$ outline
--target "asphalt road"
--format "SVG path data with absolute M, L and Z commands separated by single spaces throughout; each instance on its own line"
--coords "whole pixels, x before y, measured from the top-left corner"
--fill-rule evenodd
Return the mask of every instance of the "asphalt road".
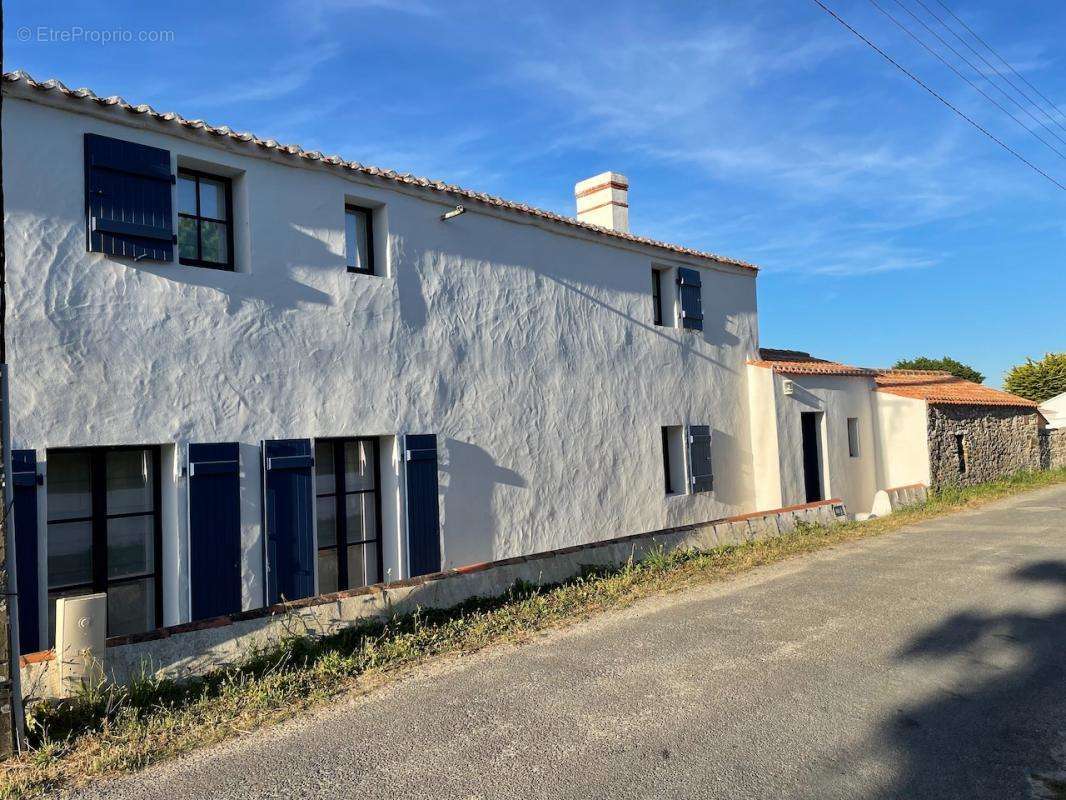
M 341 698 L 332 707 L 289 723 L 98 788 L 84 797 L 129 798 L 587 798 L 986 798 L 1060 797 L 1047 777 L 1066 769 L 1066 488 L 1054 488 L 764 569 L 725 583 L 647 602 L 519 647 L 509 647 L 434 668 L 364 698 Z

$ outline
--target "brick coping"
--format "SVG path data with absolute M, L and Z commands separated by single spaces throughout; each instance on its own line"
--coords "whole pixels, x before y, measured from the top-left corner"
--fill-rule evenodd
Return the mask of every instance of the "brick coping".
M 646 538 L 685 532 L 710 525 L 745 521 L 762 517 L 772 516 L 842 503 L 838 497 L 826 500 L 789 506 L 766 511 L 761 511 L 606 539 L 528 555 L 465 565 L 441 572 L 432 573 L 412 578 L 377 584 L 265 606 L 216 617 L 168 626 L 141 633 L 108 637 L 105 644 L 108 648 L 164 639 L 186 633 L 222 627 L 238 622 L 274 616 L 291 610 L 326 604 L 361 595 L 383 594 L 391 589 L 411 587 L 495 568 L 530 562 Z M 21 655 L 20 666 L 54 660 L 54 649 Z

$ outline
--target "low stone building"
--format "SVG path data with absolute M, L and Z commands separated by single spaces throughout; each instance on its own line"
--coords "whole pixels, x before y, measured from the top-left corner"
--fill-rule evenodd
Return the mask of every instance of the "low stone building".
M 924 406 L 929 467 L 928 485 L 935 487 L 954 485 L 971 485 L 991 480 L 1022 470 L 1036 470 L 1042 468 L 1041 445 L 1041 419 L 1035 402 L 943 373 L 911 371 L 886 371 L 875 378 L 878 392 L 906 398 Z

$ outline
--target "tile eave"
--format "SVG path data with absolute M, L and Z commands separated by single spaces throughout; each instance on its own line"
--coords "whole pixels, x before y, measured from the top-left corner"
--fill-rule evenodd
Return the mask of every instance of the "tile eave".
M 554 223 L 607 237 L 661 250 L 678 255 L 691 257 L 758 272 L 759 268 L 750 262 L 590 224 L 560 214 L 433 179 L 366 165 L 316 151 L 307 151 L 297 145 L 284 145 L 272 139 L 264 140 L 250 133 L 234 131 L 227 126 L 213 126 L 200 119 L 190 120 L 172 112 L 159 112 L 147 104 L 133 105 L 119 96 L 101 97 L 88 88 L 71 89 L 55 78 L 40 82 L 22 70 L 3 72 L 3 83 L 20 85 L 42 92 L 56 92 L 66 97 L 149 117 L 163 123 L 171 124 L 187 130 L 198 130 L 306 160 L 338 167 L 400 184 L 419 187 L 460 199 L 535 217 Z

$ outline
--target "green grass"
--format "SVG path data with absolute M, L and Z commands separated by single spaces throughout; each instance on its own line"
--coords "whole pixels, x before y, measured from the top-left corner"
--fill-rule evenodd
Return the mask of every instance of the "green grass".
M 655 552 L 641 562 L 589 571 L 554 587 L 517 584 L 501 597 L 476 599 L 444 611 L 425 610 L 379 622 L 369 622 L 324 639 L 293 638 L 270 650 L 252 654 L 244 662 L 183 684 L 146 676 L 127 687 L 104 686 L 89 689 L 73 699 L 36 704 L 29 712 L 31 751 L 0 766 L 0 797 L 25 797 L 81 784 L 93 778 L 129 772 L 290 717 L 346 691 L 367 691 L 428 660 L 474 652 L 499 643 L 527 641 L 539 632 L 580 621 L 605 610 L 626 607 L 639 599 L 721 580 L 750 569 L 848 541 L 875 536 L 921 520 L 979 505 L 1029 489 L 1066 482 L 1066 470 L 1017 475 L 978 487 L 942 491 L 923 503 L 900 511 L 890 517 L 828 528 L 809 524 L 778 538 L 701 551 Z

